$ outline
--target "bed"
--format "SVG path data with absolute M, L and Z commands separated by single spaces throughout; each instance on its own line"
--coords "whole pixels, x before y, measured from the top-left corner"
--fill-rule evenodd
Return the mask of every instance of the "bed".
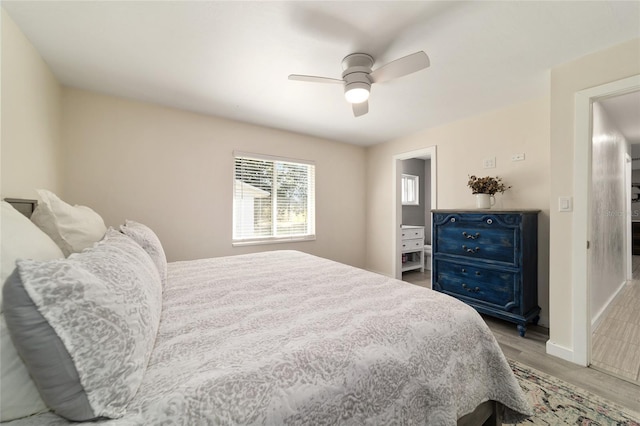
M 297 251 L 281 250 L 244 255 L 167 263 L 164 270 L 150 253 L 150 264 L 128 240 L 130 235 L 110 229 L 98 244 L 63 259 L 43 261 L 22 261 L 7 282 L 19 280 L 43 312 L 56 303 L 48 301 L 50 284 L 46 284 L 41 307 L 32 292 L 40 285 L 34 278 L 49 274 L 47 268 L 63 268 L 107 258 L 128 274 L 124 258 L 139 262 L 152 283 L 148 288 L 142 328 L 147 342 L 133 342 L 140 347 L 125 355 L 143 360 L 114 379 L 109 373 L 134 363 L 115 361 L 111 350 L 91 351 L 100 335 L 80 338 L 64 337 L 72 326 L 54 314 L 41 313 L 65 344 L 92 412 L 87 417 L 105 425 L 158 424 L 360 424 L 493 425 L 522 420 L 530 414 L 530 408 L 493 335 L 475 310 L 449 296 L 370 272 Z M 12 421 L 11 425 L 70 424 L 69 420 L 50 411 Z M 117 407 L 100 406 L 99 399 L 120 380 L 116 390 L 130 389 Z M 139 310 L 134 298 L 128 296 L 126 314 Z M 4 290 L 4 315 L 12 300 Z M 148 240 L 133 241 L 149 252 Z M 103 383 L 93 383 L 105 368 Z M 95 363 L 98 356 L 116 363 Z M 108 269 L 111 277 L 114 269 L 100 265 L 94 271 Z M 134 292 L 148 284 L 136 284 Z M 150 265 L 161 268 L 157 274 Z M 92 289 L 86 289 L 90 301 Z

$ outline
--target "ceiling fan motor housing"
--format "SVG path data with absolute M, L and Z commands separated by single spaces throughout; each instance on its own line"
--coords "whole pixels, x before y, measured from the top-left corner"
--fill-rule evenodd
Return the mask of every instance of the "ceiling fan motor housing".
M 344 86 L 345 93 L 355 88 L 364 89 L 370 92 L 371 84 L 371 80 L 369 76 L 374 62 L 373 58 L 370 55 L 361 53 L 354 53 L 345 57 L 342 62 L 343 71 L 342 76 L 345 83 Z

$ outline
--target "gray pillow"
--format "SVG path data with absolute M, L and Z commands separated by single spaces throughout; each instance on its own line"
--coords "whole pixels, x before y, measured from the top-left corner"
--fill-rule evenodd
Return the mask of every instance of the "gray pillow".
M 145 251 L 130 238 L 110 228 L 103 239 L 90 249 L 70 255 L 67 259 L 44 261 L 21 260 L 17 262 L 17 273 L 10 278 L 3 289 L 6 321 L 13 341 L 34 380 L 43 399 L 56 413 L 70 420 L 78 421 L 104 417 L 115 418 L 123 416 L 128 403 L 138 390 L 154 344 L 160 317 L 162 292 L 162 287 L 157 269 Z
M 124 225 L 120 226 L 120 230 L 139 244 L 149 255 L 157 266 L 163 286 L 166 284 L 167 270 L 167 259 L 160 240 L 159 239 L 152 229 L 145 225 L 131 220 L 126 220 Z

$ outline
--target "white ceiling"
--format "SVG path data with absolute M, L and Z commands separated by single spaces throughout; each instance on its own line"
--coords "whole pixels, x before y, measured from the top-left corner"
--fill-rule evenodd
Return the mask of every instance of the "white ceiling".
M 371 145 L 517 102 L 549 94 L 549 71 L 553 66 L 640 36 L 640 1 L 535 1 L 406 2 L 376 1 L 310 2 L 185 1 L 87 2 L 53 1 L 36 2 L 3 0 L 1 4 L 41 54 L 59 80 L 65 85 L 131 98 L 361 145 Z M 377 60 L 374 69 L 385 63 L 423 49 L 430 57 L 432 67 L 394 81 L 373 86 L 368 114 L 355 119 L 340 86 L 288 81 L 287 76 L 292 73 L 341 78 L 341 58 L 353 52 L 369 53 Z

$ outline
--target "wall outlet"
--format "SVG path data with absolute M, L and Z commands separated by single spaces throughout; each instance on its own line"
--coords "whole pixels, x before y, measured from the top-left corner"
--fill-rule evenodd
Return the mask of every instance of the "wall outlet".
M 483 160 L 483 167 L 486 169 L 491 168 L 495 168 L 496 166 L 496 158 L 494 157 L 490 158 L 488 158 Z
M 521 161 L 525 160 L 525 154 L 523 153 L 519 153 L 521 154 L 513 154 L 511 157 L 511 161 Z

